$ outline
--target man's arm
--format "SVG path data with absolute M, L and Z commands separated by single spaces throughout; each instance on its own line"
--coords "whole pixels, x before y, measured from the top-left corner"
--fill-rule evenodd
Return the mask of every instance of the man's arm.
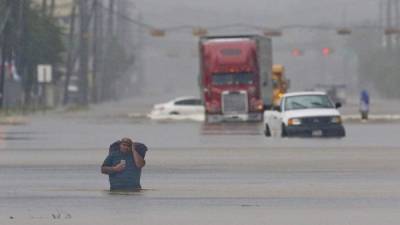
M 104 174 L 113 174 L 115 172 L 113 168 L 113 167 L 106 166 L 102 166 L 101 168 L 101 172 Z
M 101 167 L 101 172 L 104 174 L 112 174 L 114 173 L 123 171 L 125 169 L 125 165 L 121 163 L 118 164 L 114 166 L 112 166 L 112 158 L 110 154 L 104 161 Z
M 134 146 L 132 149 L 132 150 L 134 161 L 134 162 L 136 166 L 136 167 L 140 168 L 144 167 L 146 162 L 145 161 L 143 157 L 139 154 L 135 148 Z
M 121 163 L 120 163 L 115 166 L 102 166 L 101 168 L 101 172 L 104 174 L 111 174 L 121 172 L 125 169 L 125 165 Z

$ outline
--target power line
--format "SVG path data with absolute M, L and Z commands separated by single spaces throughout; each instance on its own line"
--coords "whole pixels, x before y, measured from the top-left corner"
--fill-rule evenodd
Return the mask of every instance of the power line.
M 276 27 L 272 27 L 255 25 L 243 23 L 233 23 L 231 24 L 224 24 L 213 26 L 208 26 L 190 25 L 190 24 L 175 26 L 170 27 L 158 28 L 157 29 L 164 31 L 177 31 L 194 29 L 200 27 L 209 30 L 214 30 L 230 28 L 251 28 L 257 30 L 263 31 L 268 30 L 277 30 L 300 29 L 325 30 L 337 30 L 342 26 L 326 25 L 316 25 L 294 24 L 289 24 Z M 114 9 L 111 13 L 134 24 L 151 30 L 156 29 L 156 26 L 136 20 L 127 15 L 120 12 Z M 351 25 L 350 27 L 354 29 L 362 29 L 379 30 L 383 30 L 387 27 L 380 25 Z M 106 7 L 102 5 L 98 6 L 106 10 L 110 10 Z
M 127 20 L 127 21 L 137 25 L 141 27 L 144 27 L 150 29 L 155 29 L 155 26 L 153 26 L 149 24 L 147 24 L 132 18 L 114 9 L 112 9 L 111 12 L 114 15 L 116 15 L 123 19 Z M 109 8 L 102 5 L 103 4 L 98 4 L 97 7 L 101 7 L 104 10 L 106 10 L 106 12 L 110 12 L 110 10 Z

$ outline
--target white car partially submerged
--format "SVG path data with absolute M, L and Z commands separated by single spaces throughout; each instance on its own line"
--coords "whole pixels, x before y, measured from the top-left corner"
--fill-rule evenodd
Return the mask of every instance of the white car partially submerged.
M 167 102 L 154 105 L 152 111 L 148 115 L 151 119 L 158 120 L 187 120 L 204 121 L 204 107 L 202 102 L 200 98 L 198 98 L 191 96 L 186 96 L 180 97 L 174 99 Z
M 276 135 L 277 134 L 283 137 L 288 136 L 315 137 L 345 137 L 345 130 L 343 126 L 341 116 L 337 108 L 341 107 L 340 103 L 334 104 L 329 98 L 325 92 L 294 92 L 282 95 L 280 107 L 273 111 L 264 111 L 264 132 L 266 136 Z

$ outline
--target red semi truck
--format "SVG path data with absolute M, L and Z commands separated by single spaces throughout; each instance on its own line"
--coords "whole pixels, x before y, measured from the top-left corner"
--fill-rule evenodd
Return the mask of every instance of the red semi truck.
M 272 107 L 272 53 L 271 40 L 267 37 L 256 35 L 246 35 L 244 36 L 209 36 L 201 37 L 199 42 L 200 60 L 200 70 L 199 83 L 201 95 L 205 106 L 206 122 L 239 121 L 253 121 L 257 122 L 262 121 L 264 109 Z

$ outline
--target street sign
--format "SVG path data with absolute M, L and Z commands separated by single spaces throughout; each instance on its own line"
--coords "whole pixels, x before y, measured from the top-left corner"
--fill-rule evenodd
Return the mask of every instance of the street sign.
M 343 27 L 343 28 L 336 29 L 338 30 L 336 31 L 338 35 L 350 35 L 352 31 L 351 29 Z
M 192 34 L 195 36 L 199 36 L 197 37 L 202 36 L 208 35 L 207 34 L 208 32 L 206 28 L 199 27 L 195 27 L 194 29 L 193 27 Z
M 37 68 L 37 78 L 39 83 L 50 83 L 52 80 L 52 66 L 50 65 L 45 64 L 43 65 L 38 65 Z
M 292 48 L 291 54 L 294 56 L 299 57 L 297 56 L 302 56 L 303 55 L 303 51 L 298 48 L 294 48 L 293 50 Z
M 157 29 L 151 29 L 150 31 L 150 35 L 156 37 L 164 37 L 165 35 L 165 30 Z

